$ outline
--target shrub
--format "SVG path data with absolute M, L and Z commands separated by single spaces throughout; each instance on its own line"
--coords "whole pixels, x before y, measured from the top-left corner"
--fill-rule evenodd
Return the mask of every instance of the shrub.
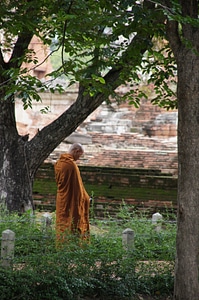
M 149 219 L 144 217 L 141 219 L 135 216 L 127 218 L 128 213 L 125 209 L 125 218 L 118 220 L 111 219 L 103 220 L 91 220 L 91 236 L 90 243 L 81 242 L 73 236 L 68 238 L 68 242 L 57 249 L 55 243 L 55 234 L 54 225 L 51 229 L 46 230 L 36 216 L 28 214 L 21 216 L 4 214 L 0 227 L 1 231 L 9 228 L 16 233 L 15 255 L 12 270 L 0 268 L 0 288 L 1 300 L 13 299 L 40 300 L 60 300 L 85 299 L 86 297 L 102 299 L 131 299 L 138 293 L 159 296 L 172 294 L 175 246 L 175 223 L 172 224 L 165 222 L 163 231 L 156 232 Z M 130 251 L 126 251 L 122 244 L 122 231 L 127 228 L 133 228 L 135 235 L 134 246 Z

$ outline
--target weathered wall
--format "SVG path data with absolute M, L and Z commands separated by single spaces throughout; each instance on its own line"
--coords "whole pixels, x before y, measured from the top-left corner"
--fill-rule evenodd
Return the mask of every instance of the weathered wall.
M 177 111 L 167 111 L 155 106 L 151 105 L 150 101 L 142 100 L 139 108 L 135 109 L 134 107 L 124 103 L 119 106 L 113 103 L 108 106 L 104 103 L 83 122 L 79 128 L 53 151 L 47 160 L 54 163 L 60 154 L 68 150 L 70 143 L 77 142 L 82 143 L 85 149 L 85 156 L 78 162 L 82 165 L 105 166 L 155 169 L 160 170 L 165 173 L 177 174 L 177 124 Z M 37 103 L 33 104 L 33 109 L 23 110 L 19 101 L 16 102 L 16 116 L 18 129 L 20 134 L 29 134 L 31 139 L 37 131 L 54 120 L 56 118 L 75 101 L 77 94 L 77 87 L 73 86 L 67 93 L 61 95 L 57 94 L 45 93 L 41 94 L 44 103 Z M 47 114 L 41 114 L 40 110 L 46 106 L 49 106 L 50 112 Z
M 177 191 L 177 178 L 164 174 L 157 170 L 138 169 L 109 167 L 103 167 L 85 166 L 80 166 L 80 171 L 82 175 L 84 183 L 87 189 L 87 191 L 91 196 L 94 192 L 94 199 L 93 203 L 96 216 L 100 217 L 104 216 L 105 211 L 110 215 L 118 213 L 122 205 L 125 203 L 133 208 L 134 207 L 136 211 L 148 211 L 153 212 L 163 210 L 175 209 L 176 205 Z M 36 176 L 37 181 L 40 181 L 41 188 L 40 192 L 34 186 L 34 191 L 33 196 L 35 205 L 37 209 L 49 210 L 54 211 L 55 209 L 56 195 L 56 186 L 54 176 L 54 169 L 52 164 L 43 164 L 39 169 Z

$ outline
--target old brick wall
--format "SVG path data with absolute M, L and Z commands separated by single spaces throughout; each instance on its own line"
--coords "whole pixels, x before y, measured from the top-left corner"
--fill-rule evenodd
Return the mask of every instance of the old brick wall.
M 177 111 L 167 111 L 151 104 L 150 100 L 142 100 L 139 108 L 137 109 L 128 103 L 124 103 L 118 106 L 114 102 L 109 105 L 104 103 L 85 120 L 77 130 L 53 151 L 46 161 L 54 163 L 62 152 L 67 151 L 71 143 L 76 142 L 82 143 L 85 149 L 84 157 L 79 162 L 80 165 L 105 166 L 156 169 L 162 172 L 177 175 Z M 74 86 L 64 94 L 57 94 L 45 93 L 41 94 L 43 101 L 42 103 L 33 103 L 33 109 L 23 110 L 20 101 L 16 101 L 16 111 L 17 127 L 21 135 L 29 134 L 30 139 L 34 136 L 36 132 L 51 122 L 56 118 L 68 107 L 75 101 L 77 94 L 77 87 Z M 46 106 L 49 106 L 51 111 L 47 114 L 41 114 L 40 110 Z

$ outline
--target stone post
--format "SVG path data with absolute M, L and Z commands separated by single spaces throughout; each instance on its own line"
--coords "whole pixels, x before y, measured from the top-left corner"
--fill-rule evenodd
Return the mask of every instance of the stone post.
M 15 233 L 12 231 L 8 229 L 4 231 L 3 230 L 2 235 L 1 250 L 1 254 L 2 266 L 6 268 L 12 267 L 13 260 L 14 256 L 14 251 L 15 237 Z
M 51 228 L 52 222 L 52 215 L 51 217 L 50 213 L 44 213 L 42 216 L 42 221 L 44 225 L 44 229 L 46 229 L 46 230 Z
M 161 225 L 163 217 L 160 213 L 156 212 L 158 213 L 154 213 L 152 216 L 152 224 L 156 225 L 155 226 L 155 230 L 158 232 L 160 232 L 162 228 Z
M 132 229 L 128 228 L 124 230 L 122 234 L 122 243 L 124 248 L 129 251 L 133 250 L 134 244 L 134 231 Z

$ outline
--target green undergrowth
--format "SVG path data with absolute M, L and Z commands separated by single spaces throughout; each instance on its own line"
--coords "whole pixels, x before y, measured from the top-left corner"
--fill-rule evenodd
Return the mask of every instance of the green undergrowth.
M 146 217 L 139 218 L 134 215 L 128 214 L 128 207 L 123 207 L 118 220 L 111 218 L 104 220 L 91 219 L 91 233 L 90 242 L 80 241 L 76 236 L 67 236 L 67 242 L 60 247 L 56 247 L 54 219 L 54 214 L 51 214 L 52 222 L 51 226 L 46 227 L 42 213 L 33 214 L 27 213 L 21 216 L 4 212 L 1 216 L 0 228 L 1 232 L 7 229 L 14 231 L 16 236 L 14 256 L 12 268 L 7 269 L 0 267 L 0 290 L 1 300 L 13 299 L 40 300 L 50 300 L 101 299 L 136 299 L 137 294 L 150 295 L 156 298 L 172 296 L 175 249 L 176 224 L 169 221 L 170 217 L 165 215 L 161 224 L 161 230 L 157 231 L 156 226 Z M 124 230 L 128 228 L 134 231 L 134 240 L 128 250 L 123 245 Z

